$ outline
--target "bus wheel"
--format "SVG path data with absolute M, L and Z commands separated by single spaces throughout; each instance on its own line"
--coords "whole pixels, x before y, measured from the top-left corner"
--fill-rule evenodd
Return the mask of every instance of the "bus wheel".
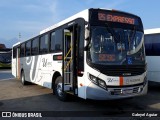
M 55 93 L 59 100 L 63 101 L 67 101 L 67 93 L 63 92 L 62 89 L 62 77 L 60 76 L 56 79 L 55 84 Z
M 25 81 L 25 75 L 23 71 L 21 73 L 21 81 L 22 85 L 27 85 L 27 81 Z

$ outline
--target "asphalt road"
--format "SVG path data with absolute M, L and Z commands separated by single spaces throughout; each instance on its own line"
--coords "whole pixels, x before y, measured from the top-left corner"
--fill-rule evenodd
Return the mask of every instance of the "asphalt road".
M 11 79 L 13 79 L 14 78 L 12 74 L 11 73 L 11 69 L 0 69 L 0 81 Z
M 107 117 L 111 118 L 114 117 L 118 117 L 117 120 L 121 119 L 125 119 L 123 117 L 134 117 L 133 115 L 137 113 L 145 113 L 149 112 L 156 113 L 160 116 L 160 85 L 151 85 L 149 86 L 149 90 L 147 95 L 138 97 L 131 99 L 116 100 L 108 101 L 83 100 L 79 98 L 73 97 L 70 101 L 66 102 L 59 101 L 56 96 L 52 94 L 52 90 L 36 85 L 31 85 L 23 86 L 20 81 L 15 79 L 10 79 L 12 80 L 4 80 L 0 81 L 0 111 L 38 111 L 42 112 L 45 111 L 49 111 L 46 113 L 53 117 L 57 115 L 59 117 L 68 116 L 67 119 L 69 119 L 73 116 L 77 116 L 78 117 L 82 115 L 82 116 L 86 117 L 85 119 L 93 119 L 97 120 L 97 117 L 102 116 L 99 118 L 104 119 Z M 4 74 L 5 75 L 10 72 L 5 73 L 1 71 L 0 74 Z M 155 117 L 154 117 L 150 118 L 156 120 L 159 118 Z M 8 79 L 12 76 L 8 75 Z M 1 78 L 7 78 L 1 76 Z M 131 118 L 133 120 L 137 120 L 132 118 Z M 150 117 L 147 117 L 148 120 Z M 83 119 L 81 118 L 76 118 L 79 119 Z M 141 117 L 137 117 L 140 118 L 141 120 Z

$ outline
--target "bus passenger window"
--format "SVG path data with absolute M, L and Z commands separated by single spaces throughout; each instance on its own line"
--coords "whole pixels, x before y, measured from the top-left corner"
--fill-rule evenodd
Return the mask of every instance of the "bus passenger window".
M 45 35 L 40 38 L 40 52 L 41 54 L 49 52 L 48 51 L 48 34 Z
M 58 51 L 62 50 L 60 48 L 60 44 L 56 44 L 55 46 L 55 50 Z
M 55 39 L 55 32 L 52 32 L 51 35 L 50 46 L 50 50 L 52 51 L 56 50 L 54 49 Z
M 28 41 L 26 44 L 26 49 L 25 54 L 26 56 L 30 56 L 31 43 L 31 41 Z
M 56 31 L 51 33 L 50 47 L 50 51 L 53 52 L 60 52 L 62 49 L 62 38 L 61 31 L 59 30 Z
M 38 40 L 40 39 L 36 38 L 32 41 L 32 48 L 31 49 L 32 53 L 31 51 L 32 55 L 37 55 L 38 53 L 38 47 L 39 43 Z
M 23 43 L 20 47 L 20 57 L 24 57 L 25 55 L 25 50 L 24 52 L 25 48 L 25 44 Z

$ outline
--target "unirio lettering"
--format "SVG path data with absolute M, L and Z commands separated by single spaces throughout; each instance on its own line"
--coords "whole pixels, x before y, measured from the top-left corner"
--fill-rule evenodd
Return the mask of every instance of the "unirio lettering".
M 42 60 L 43 64 L 43 67 L 47 67 L 47 59 L 43 58 Z
M 118 80 L 113 78 L 107 78 L 108 83 L 118 82 Z
M 48 62 L 48 60 L 44 58 L 42 60 L 42 66 L 45 67 L 52 67 L 52 62 Z

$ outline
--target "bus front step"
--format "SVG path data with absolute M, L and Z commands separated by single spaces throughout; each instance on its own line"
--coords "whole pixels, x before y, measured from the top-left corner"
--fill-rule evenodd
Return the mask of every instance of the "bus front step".
M 65 84 L 64 85 L 64 91 L 71 91 L 72 89 L 72 85 L 68 83 L 67 83 Z

